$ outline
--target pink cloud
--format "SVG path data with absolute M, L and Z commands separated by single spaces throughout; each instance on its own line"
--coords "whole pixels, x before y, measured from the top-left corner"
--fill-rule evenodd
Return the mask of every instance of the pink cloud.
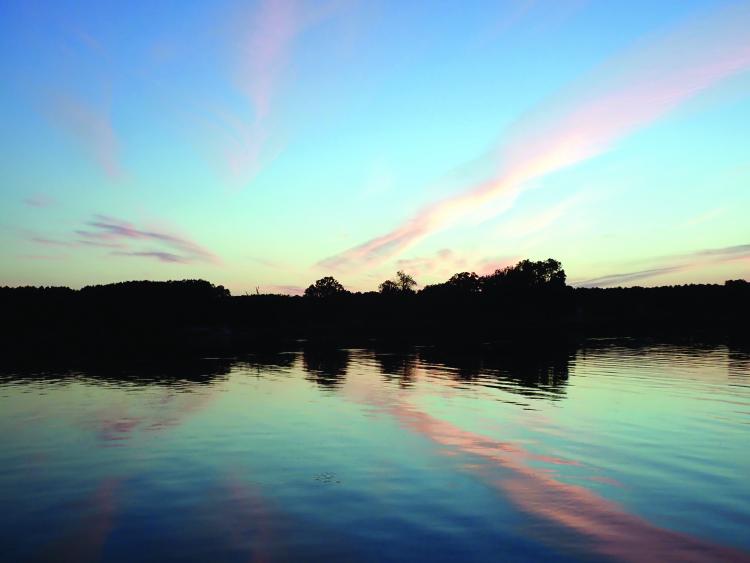
M 628 285 L 634 282 L 684 270 L 687 266 L 678 265 L 674 265 L 635 271 L 611 274 L 573 283 L 574 286 L 581 287 L 602 287 Z
M 97 215 L 87 224 L 91 229 L 75 231 L 78 235 L 90 241 L 115 243 L 119 241 L 147 241 L 160 243 L 173 250 L 169 252 L 152 250 L 123 253 L 113 253 L 119 255 L 125 255 L 151 257 L 163 262 L 175 262 L 186 263 L 196 261 L 202 261 L 216 264 L 220 263 L 219 257 L 203 247 L 185 237 L 161 231 L 140 229 L 136 227 L 131 223 L 107 216 Z
M 661 263 L 649 268 L 638 270 L 604 275 L 590 279 L 574 281 L 571 285 L 579 287 L 605 287 L 630 285 L 634 282 L 654 278 L 673 273 L 695 269 L 708 266 L 750 260 L 750 244 L 745 244 L 727 247 L 699 250 L 691 253 L 669 256 L 661 259 Z
M 750 5 L 730 7 L 680 27 L 660 38 L 643 43 L 605 65 L 586 79 L 521 121 L 511 132 L 499 153 L 504 161 L 497 175 L 457 195 L 428 205 L 393 230 L 320 262 L 324 268 L 351 269 L 389 258 L 405 250 L 431 234 L 474 216 L 503 199 L 512 202 L 527 182 L 599 155 L 623 137 L 651 123 L 704 90 L 735 74 L 750 68 Z
M 214 124 L 221 132 L 222 155 L 232 177 L 241 184 L 246 184 L 260 171 L 264 163 L 276 157 L 281 148 L 281 143 L 273 134 L 274 106 L 280 85 L 280 81 L 291 57 L 294 42 L 307 29 L 333 14 L 340 6 L 340 2 L 329 2 L 304 4 L 293 0 L 262 0 L 254 13 L 238 16 L 239 21 L 248 21 L 238 41 L 236 72 L 236 82 L 239 89 L 244 95 L 253 114 L 253 119 L 249 120 L 226 109 L 212 110 L 215 120 Z
M 77 240 L 75 243 L 76 245 L 85 246 L 105 248 L 124 248 L 127 246 L 123 243 L 89 240 Z
M 240 53 L 240 62 L 238 66 L 238 82 L 242 90 L 251 102 L 257 119 L 264 120 L 271 111 L 280 76 L 288 63 L 294 41 L 307 29 L 334 14 L 344 3 L 336 1 L 304 3 L 293 0 L 262 0 L 255 14 L 249 18 L 252 22 L 248 31 L 241 41 Z
M 279 148 L 269 148 L 273 102 L 278 88 L 278 82 L 290 56 L 292 44 L 303 28 L 299 8 L 296 2 L 289 0 L 262 0 L 253 14 L 244 14 L 238 19 L 250 21 L 238 43 L 236 81 L 239 89 L 244 95 L 253 114 L 252 121 L 227 109 L 214 109 L 215 126 L 220 130 L 222 157 L 233 180 L 243 185 L 249 182 L 259 173 L 265 162 L 274 158 Z
M 252 103 L 257 119 L 263 119 L 268 115 L 279 74 L 286 63 L 292 42 L 302 29 L 301 15 L 296 2 L 289 0 L 265 0 L 260 3 L 254 22 L 241 47 L 240 60 L 240 75 L 239 80 L 241 87 Z
M 159 251 L 113 251 L 110 255 L 117 256 L 123 256 L 142 257 L 153 258 L 161 262 L 170 263 L 182 263 L 180 264 L 191 263 L 188 258 L 167 252 Z
M 73 136 L 111 180 L 120 180 L 124 175 L 119 159 L 119 143 L 117 138 L 108 113 L 75 97 L 57 94 L 52 102 L 50 110 L 55 121 L 64 129 Z
M 140 228 L 129 222 L 104 215 L 94 215 L 92 219 L 86 223 L 86 228 L 73 231 L 73 240 L 62 240 L 33 235 L 28 238 L 32 242 L 46 246 L 71 248 L 94 247 L 113 249 L 110 255 L 149 258 L 165 263 L 174 263 L 185 264 L 197 262 L 204 262 L 214 264 L 221 264 L 221 259 L 215 254 L 187 237 L 170 232 L 164 229 Z M 137 248 L 138 243 L 149 243 L 147 248 Z M 162 247 L 153 248 L 154 244 Z

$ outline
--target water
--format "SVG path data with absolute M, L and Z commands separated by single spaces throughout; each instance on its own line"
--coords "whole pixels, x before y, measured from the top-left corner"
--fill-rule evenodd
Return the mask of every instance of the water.
M 83 371 L 3 372 L 0 386 L 0 561 L 449 561 L 750 560 L 750 355 L 723 347 L 684 347 L 599 341 L 573 352 L 484 356 L 445 354 L 427 348 L 398 353 L 359 350 L 288 352 L 236 360 L 212 359 L 126 370 L 103 367 Z

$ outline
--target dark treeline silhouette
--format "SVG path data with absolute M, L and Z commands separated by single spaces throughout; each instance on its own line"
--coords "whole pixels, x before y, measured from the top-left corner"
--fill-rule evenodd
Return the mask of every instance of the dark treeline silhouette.
M 57 287 L 0 288 L 0 305 L 3 315 L 0 336 L 3 353 L 47 357 L 71 355 L 110 355 L 133 356 L 174 351 L 202 354 L 236 352 L 304 340 L 341 346 L 378 342 L 470 345 L 506 341 L 574 340 L 592 336 L 672 336 L 685 338 L 747 341 L 750 306 L 750 284 L 742 279 L 723 283 L 643 288 L 576 288 L 566 285 L 566 275 L 560 263 L 551 259 L 536 262 L 526 260 L 483 277 L 471 272 L 457 273 L 445 282 L 416 289 L 417 282 L 404 271 L 379 285 L 379 291 L 349 292 L 331 276 L 319 279 L 306 290 L 304 296 L 270 295 L 264 294 L 233 296 L 224 288 L 202 280 L 160 282 L 138 281 L 85 287 L 79 290 Z M 339 370 L 309 358 L 321 376 L 334 378 Z

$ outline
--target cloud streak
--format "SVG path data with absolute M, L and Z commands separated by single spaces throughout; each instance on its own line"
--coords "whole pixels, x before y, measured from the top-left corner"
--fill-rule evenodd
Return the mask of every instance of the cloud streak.
M 124 173 L 120 163 L 120 149 L 118 140 L 111 122 L 110 116 L 105 112 L 73 96 L 56 95 L 51 105 L 51 112 L 55 122 L 74 137 L 84 149 L 111 180 L 117 181 L 123 178 Z
M 251 102 L 257 118 L 261 120 L 268 116 L 280 73 L 288 58 L 292 42 L 302 29 L 298 7 L 293 0 L 265 0 L 260 3 L 254 24 L 243 42 L 241 49 L 239 76 L 240 87 Z
M 242 14 L 238 19 L 250 22 L 238 42 L 235 80 L 238 88 L 246 99 L 253 113 L 253 119 L 249 120 L 226 109 L 215 111 L 216 123 L 224 134 L 222 153 L 232 177 L 241 184 L 247 184 L 259 172 L 264 160 L 272 159 L 279 150 L 278 143 L 272 144 L 272 126 L 274 105 L 283 72 L 289 61 L 294 42 L 308 28 L 329 16 L 338 8 L 339 4 L 334 2 L 304 5 L 293 0 L 261 0 L 254 14 Z
M 750 244 L 742 244 L 733 246 L 701 250 L 686 254 L 676 255 L 662 259 L 663 264 L 653 268 L 634 271 L 610 274 L 590 279 L 572 282 L 574 287 L 604 287 L 626 285 L 636 281 L 648 279 L 664 275 L 696 268 L 703 266 L 719 264 L 740 260 L 750 260 Z
M 93 220 L 87 223 L 89 230 L 79 230 L 75 232 L 85 240 L 101 243 L 117 243 L 127 241 L 143 241 L 161 244 L 171 249 L 171 251 L 156 251 L 152 250 L 127 252 L 113 252 L 112 255 L 123 255 L 149 257 L 165 262 L 179 263 L 204 262 L 217 264 L 221 261 L 216 255 L 194 242 L 184 237 L 161 231 L 141 229 L 128 222 L 118 219 L 103 215 L 95 215 Z
M 679 271 L 684 270 L 685 266 L 678 265 L 674 266 L 669 266 L 622 273 L 611 274 L 579 282 L 572 283 L 575 287 L 599 287 L 616 286 L 654 277 Z
M 134 251 L 130 252 L 126 251 L 113 251 L 111 254 L 115 256 L 123 256 L 142 257 L 153 258 L 161 262 L 170 263 L 178 263 L 182 264 L 191 263 L 188 258 L 167 252 L 157 251 Z
M 750 4 L 732 6 L 681 26 L 661 38 L 644 42 L 600 68 L 590 76 L 519 122 L 498 152 L 502 165 L 495 176 L 454 196 L 428 205 L 391 231 L 320 262 L 319 266 L 336 269 L 350 269 L 389 258 L 403 251 L 427 236 L 481 212 L 484 208 L 501 202 L 512 203 L 528 182 L 599 155 L 623 137 L 653 122 L 686 101 L 723 80 L 750 68 Z
M 63 240 L 34 235 L 29 237 L 30 242 L 49 247 L 72 248 L 96 247 L 98 248 L 111 249 L 110 256 L 150 258 L 163 263 L 180 264 L 188 264 L 200 262 L 218 265 L 222 261 L 217 255 L 186 237 L 162 230 L 141 228 L 127 221 L 104 215 L 95 215 L 85 224 L 85 228 L 73 231 L 71 240 Z M 144 244 L 149 246 L 145 248 L 136 246 Z

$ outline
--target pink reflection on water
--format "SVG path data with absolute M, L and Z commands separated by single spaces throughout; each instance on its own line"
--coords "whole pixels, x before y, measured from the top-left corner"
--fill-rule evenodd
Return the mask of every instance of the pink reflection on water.
M 264 497 L 259 486 L 254 484 L 244 482 L 236 475 L 231 475 L 224 479 L 223 484 L 230 497 L 234 508 L 230 511 L 223 510 L 225 522 L 238 540 L 242 541 L 248 536 L 253 537 L 250 561 L 254 563 L 267 563 L 272 561 L 271 548 L 275 541 L 275 534 L 273 528 L 274 516 L 277 512 Z
M 119 504 L 118 494 L 121 484 L 121 478 L 109 478 L 103 480 L 95 490 L 84 501 L 84 514 L 74 527 L 59 540 L 43 547 L 36 560 L 47 561 L 57 561 L 85 562 L 101 560 L 103 548 L 115 525 Z
M 105 447 L 123 446 L 137 434 L 152 434 L 180 426 L 193 415 L 206 407 L 213 399 L 217 390 L 211 387 L 205 392 L 176 392 L 172 390 L 166 390 L 154 405 L 141 403 L 138 415 L 131 413 L 132 409 L 122 404 L 111 405 L 97 411 L 93 418 L 84 421 L 84 425 L 96 432 L 97 437 Z
M 586 549 L 593 549 L 601 554 L 623 561 L 750 561 L 750 554 L 708 542 L 684 533 L 674 532 L 651 524 L 644 519 L 629 513 L 615 502 L 610 501 L 583 487 L 559 481 L 551 471 L 529 466 L 526 461 L 537 458 L 519 446 L 500 442 L 459 428 L 402 403 L 397 403 L 389 409 L 390 413 L 407 428 L 457 452 L 478 456 L 511 471 L 513 477 L 490 480 L 490 484 L 505 494 L 524 511 L 574 532 L 587 539 Z M 477 472 L 487 479 L 482 470 L 468 466 L 467 469 Z

